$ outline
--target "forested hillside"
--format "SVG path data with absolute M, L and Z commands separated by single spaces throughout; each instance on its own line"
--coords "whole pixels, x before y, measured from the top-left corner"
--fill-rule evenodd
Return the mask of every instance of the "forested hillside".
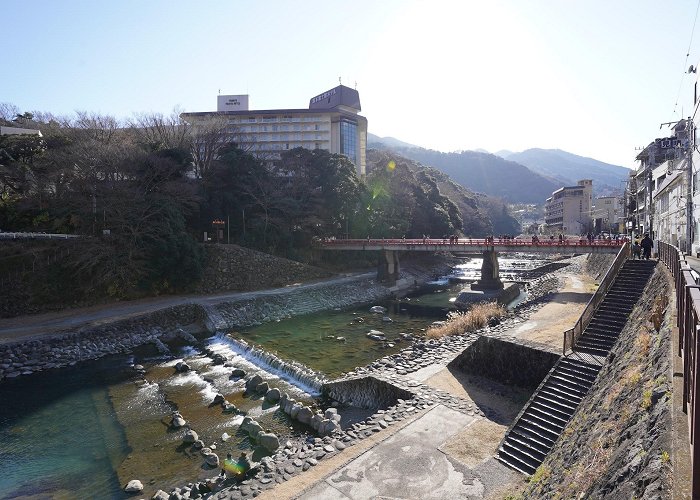
M 383 147 L 390 149 L 403 156 L 439 170 L 446 174 L 454 181 L 472 191 L 499 198 L 511 203 L 521 202 L 542 204 L 561 185 L 552 179 L 536 173 L 521 164 L 501 158 L 491 154 L 472 151 L 465 151 L 457 153 L 447 153 L 416 147 Z

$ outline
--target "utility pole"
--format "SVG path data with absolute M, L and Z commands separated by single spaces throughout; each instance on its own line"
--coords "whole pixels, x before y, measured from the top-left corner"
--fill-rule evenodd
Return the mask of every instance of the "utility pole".
M 693 223 L 693 202 L 692 198 L 693 194 L 693 179 L 692 158 L 695 147 L 695 136 L 692 118 L 688 117 L 686 125 L 687 141 L 686 150 L 687 158 L 686 181 L 686 254 L 691 255 L 692 251 Z

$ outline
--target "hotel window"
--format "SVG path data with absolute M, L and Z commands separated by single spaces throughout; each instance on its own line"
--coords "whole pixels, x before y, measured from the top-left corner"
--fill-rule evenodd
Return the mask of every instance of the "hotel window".
M 347 120 L 341 120 L 340 125 L 340 152 L 346 156 L 355 164 L 357 160 L 356 156 L 357 142 L 357 124 Z

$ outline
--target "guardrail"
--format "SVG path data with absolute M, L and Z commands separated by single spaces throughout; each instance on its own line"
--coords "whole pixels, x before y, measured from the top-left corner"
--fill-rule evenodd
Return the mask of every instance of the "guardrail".
M 700 286 L 693 277 L 690 268 L 685 261 L 681 252 L 675 247 L 663 242 L 658 242 L 657 247 L 659 254 L 659 259 L 664 263 L 671 273 L 675 282 L 677 317 L 677 325 L 679 332 L 678 354 L 683 358 L 683 410 L 688 416 L 691 468 L 692 473 L 691 490 L 691 499 L 700 498 L 700 385 L 698 378 L 700 371 Z
M 68 239 L 81 238 L 81 235 L 58 234 L 54 234 L 27 232 L 0 232 L 0 240 L 32 239 Z
M 625 242 L 620 249 L 596 291 L 589 301 L 574 327 L 564 332 L 563 347 L 563 353 L 566 354 L 568 350 L 572 349 L 578 339 L 588 325 L 598 307 L 603 300 L 605 295 L 613 283 L 619 271 L 630 255 L 630 247 L 629 243 Z

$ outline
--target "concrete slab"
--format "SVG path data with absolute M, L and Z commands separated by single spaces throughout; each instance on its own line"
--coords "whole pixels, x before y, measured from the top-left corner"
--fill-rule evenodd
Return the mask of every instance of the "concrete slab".
M 326 498 L 347 498 L 355 500 L 372 498 L 415 499 L 429 499 L 463 498 L 471 496 L 482 497 L 485 486 L 479 478 L 469 473 L 467 468 L 449 457 L 439 449 L 450 437 L 472 422 L 475 418 L 438 404 L 426 414 L 341 469 L 300 497 L 304 500 Z

